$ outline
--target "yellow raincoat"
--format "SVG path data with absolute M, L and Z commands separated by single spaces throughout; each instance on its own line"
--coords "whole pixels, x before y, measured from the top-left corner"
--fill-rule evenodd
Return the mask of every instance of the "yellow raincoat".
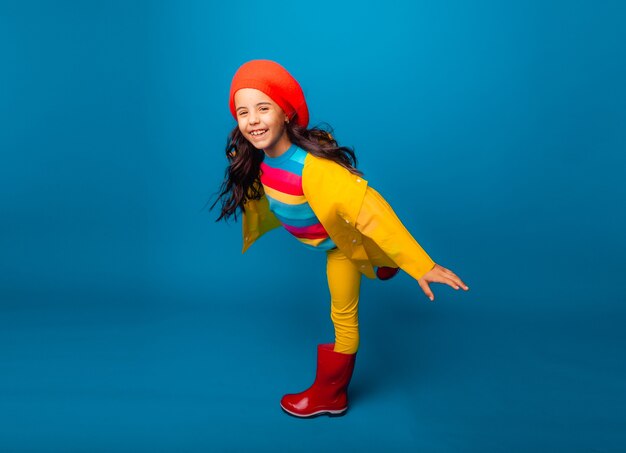
M 361 273 L 370 278 L 376 278 L 374 266 L 386 266 L 399 267 L 417 280 L 434 267 L 435 263 L 415 240 L 402 224 L 389 204 L 361 177 L 352 173 L 335 162 L 307 153 L 302 174 L 303 191 L 311 208 L 337 247 L 357 266 Z M 270 210 L 268 199 L 264 196 L 259 200 L 248 200 L 244 206 L 243 221 L 243 254 L 259 237 L 282 224 Z

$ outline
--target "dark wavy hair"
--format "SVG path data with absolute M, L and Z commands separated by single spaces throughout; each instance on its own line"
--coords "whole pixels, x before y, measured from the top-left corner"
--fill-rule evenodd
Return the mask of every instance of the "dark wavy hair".
M 225 173 L 225 178 L 220 187 L 217 200 L 212 204 L 211 209 L 221 201 L 221 213 L 215 221 L 228 220 L 232 215 L 236 221 L 238 211 L 245 212 L 244 205 L 248 200 L 262 198 L 263 190 L 260 181 L 260 166 L 264 156 L 264 151 L 255 148 L 243 135 L 237 126 L 229 133 L 225 151 L 229 163 Z M 339 146 L 331 134 L 332 129 L 327 126 L 330 132 L 320 127 L 306 128 L 298 125 L 293 121 L 286 125 L 286 131 L 291 142 L 301 148 L 315 156 L 333 161 L 357 175 L 362 176 L 362 172 L 356 169 L 357 161 L 355 153 L 351 148 Z

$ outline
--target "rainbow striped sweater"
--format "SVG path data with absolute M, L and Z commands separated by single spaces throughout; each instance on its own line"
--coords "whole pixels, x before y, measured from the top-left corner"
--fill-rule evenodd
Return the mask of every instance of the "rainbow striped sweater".
M 265 155 L 261 167 L 260 179 L 269 203 L 269 209 L 278 219 L 288 232 L 294 236 L 308 248 L 324 251 L 335 248 L 335 245 L 309 205 L 304 194 L 302 184 L 302 173 L 307 152 L 293 143 L 290 148 L 280 156 L 273 158 Z

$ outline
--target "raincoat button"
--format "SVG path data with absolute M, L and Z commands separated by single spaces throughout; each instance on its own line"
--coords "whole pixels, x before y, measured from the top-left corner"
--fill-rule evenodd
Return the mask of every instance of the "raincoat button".
M 345 219 L 346 224 L 347 223 L 350 223 L 349 219 Z
M 358 178 L 357 177 L 356 182 L 360 183 L 362 181 L 360 180 L 362 179 Z
M 352 243 L 356 244 L 357 240 L 355 238 L 354 240 L 353 238 Z

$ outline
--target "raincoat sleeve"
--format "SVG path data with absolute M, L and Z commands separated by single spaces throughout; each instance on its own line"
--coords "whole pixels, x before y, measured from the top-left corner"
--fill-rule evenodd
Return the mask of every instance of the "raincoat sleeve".
M 384 253 L 390 258 L 402 269 L 417 280 L 433 268 L 435 263 L 408 231 L 387 202 L 376 190 L 368 186 L 355 226 L 363 235 L 373 240 Z
M 242 229 L 243 243 L 242 254 L 259 238 L 266 233 L 282 225 L 269 208 L 269 202 L 264 194 L 259 200 L 249 199 L 244 206 L 244 210 L 242 218 Z
M 306 159 L 303 174 L 303 190 L 312 209 L 336 245 L 370 278 L 375 278 L 372 266 L 377 266 L 377 258 L 382 254 L 390 259 L 380 260 L 386 263 L 390 260 L 414 278 L 419 279 L 434 267 L 435 263 L 409 233 L 390 206 L 377 191 L 370 187 L 364 178 L 354 174 L 332 161 L 316 157 L 309 154 Z M 369 241 L 364 241 L 362 236 L 368 237 Z

